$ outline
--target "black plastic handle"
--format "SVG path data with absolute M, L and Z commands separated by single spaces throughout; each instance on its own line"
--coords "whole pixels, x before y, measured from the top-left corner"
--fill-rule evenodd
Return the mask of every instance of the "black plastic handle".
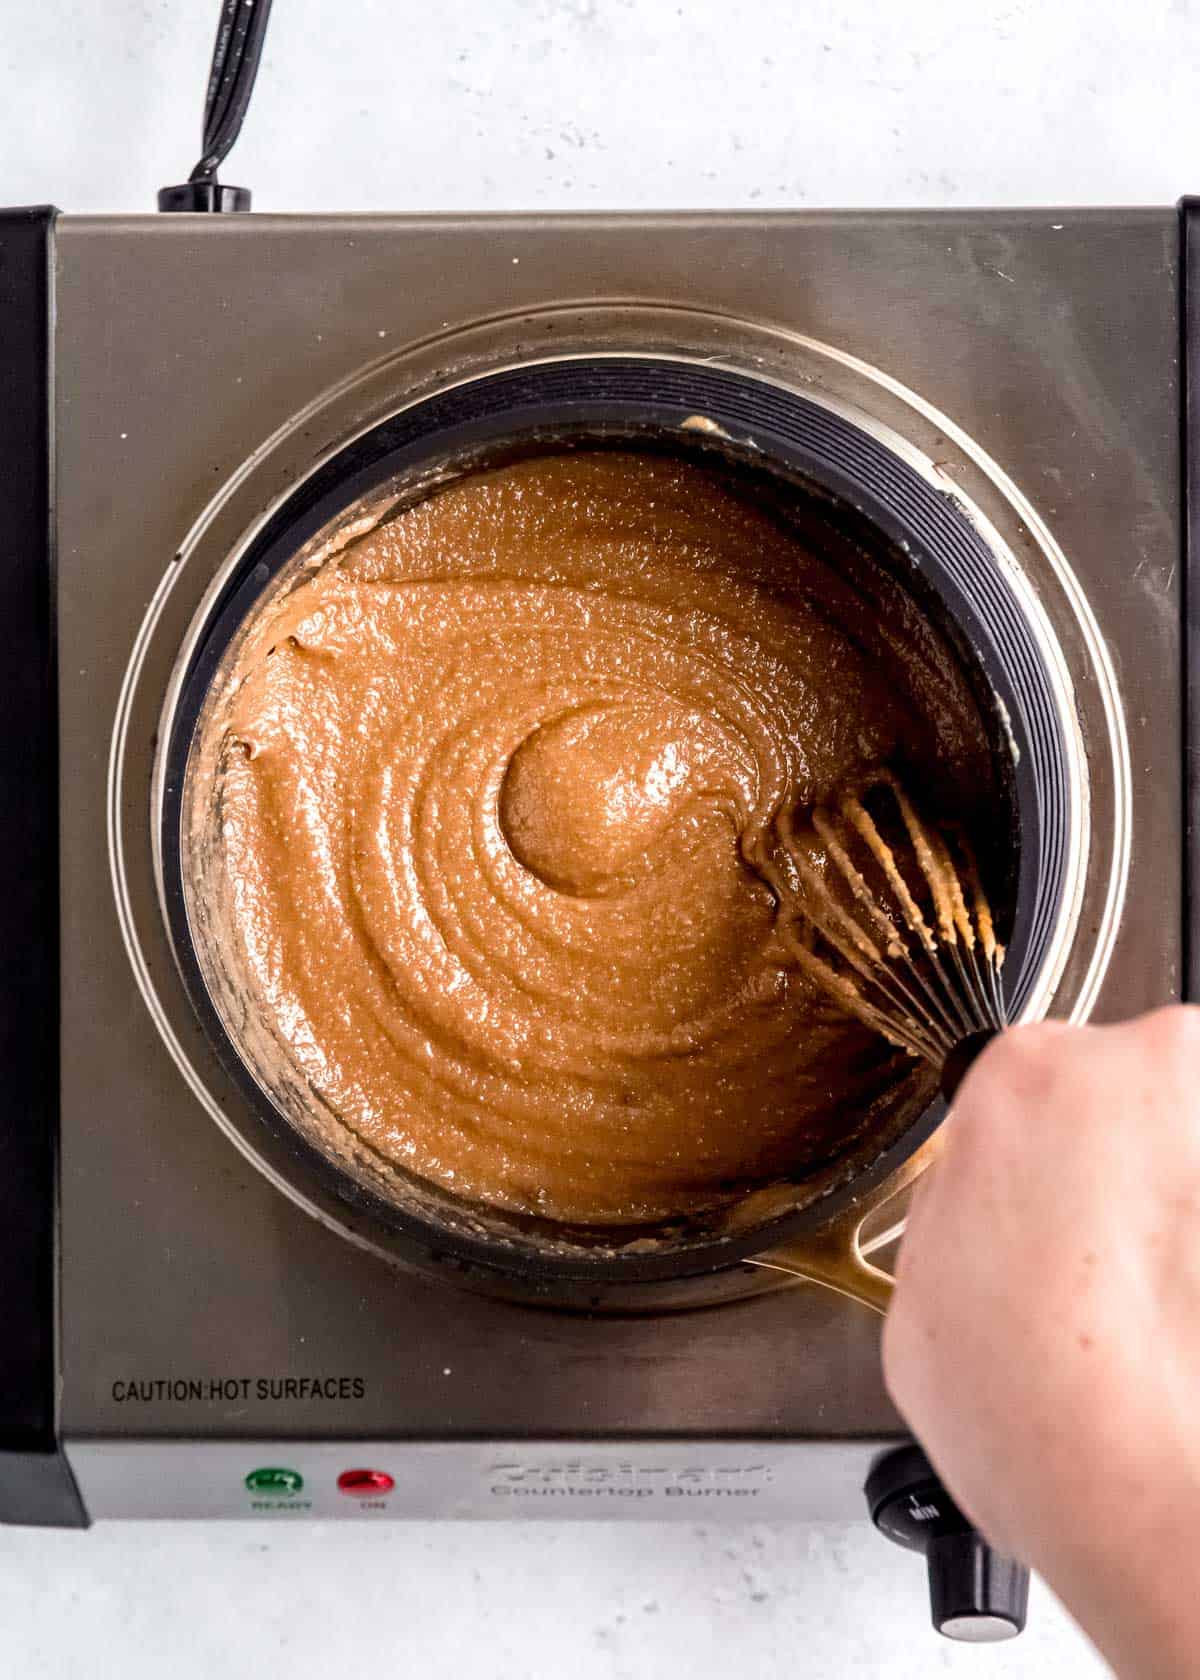
M 959 1041 L 950 1052 L 943 1065 L 940 1083 L 942 1093 L 948 1103 L 953 1101 L 963 1080 L 973 1064 L 1002 1029 L 998 1028 L 988 1028 L 974 1033 Z
M 896 1544 L 926 1555 L 932 1625 L 945 1637 L 969 1643 L 995 1642 L 1015 1637 L 1025 1626 L 1030 1575 L 1025 1565 L 993 1550 L 950 1497 L 921 1448 L 914 1443 L 887 1451 L 874 1463 L 864 1488 L 871 1519 L 879 1531 Z

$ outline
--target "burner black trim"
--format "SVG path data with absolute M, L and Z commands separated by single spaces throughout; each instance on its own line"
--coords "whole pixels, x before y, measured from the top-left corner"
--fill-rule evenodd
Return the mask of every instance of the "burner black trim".
M 9 720 L 0 757 L 0 853 L 10 885 L 0 899 L 0 1060 L 6 1084 L 0 1148 L 0 1521 L 82 1527 L 87 1519 L 60 1448 L 57 1431 L 57 1343 L 59 963 L 57 681 L 53 590 L 53 267 L 55 210 L 39 208 L 0 210 L 0 524 L 5 532 L 5 564 L 0 570 L 0 614 L 8 630 L 8 655 L 0 667 L 0 714 Z
M 540 363 L 485 376 L 418 402 L 351 443 L 302 482 L 258 534 L 212 607 L 183 683 L 170 729 L 162 817 L 164 892 L 173 945 L 191 999 L 224 1065 L 304 1182 L 320 1181 L 354 1214 L 389 1230 L 394 1243 L 432 1246 L 457 1262 L 561 1280 L 641 1281 L 704 1274 L 818 1224 L 880 1182 L 929 1136 L 945 1112 L 936 1101 L 898 1142 L 867 1157 L 849 1150 L 845 1176 L 816 1202 L 749 1233 L 699 1236 L 664 1251 L 604 1256 L 599 1232 L 568 1255 L 488 1242 L 400 1209 L 328 1162 L 271 1104 L 234 1048 L 209 997 L 188 928 L 179 837 L 185 770 L 198 715 L 231 638 L 278 571 L 309 541 L 360 499 L 436 462 L 487 460 L 503 449 L 631 444 L 713 454 L 792 485 L 829 506 L 831 518 L 846 529 L 871 532 L 910 562 L 913 592 L 933 604 L 958 636 L 966 664 L 983 672 L 993 713 L 999 699 L 1015 749 L 1010 802 L 1016 831 L 1015 925 L 1011 931 L 1005 990 L 1013 1015 L 1028 996 L 1059 915 L 1068 863 L 1069 790 L 1067 748 L 1049 674 L 1035 636 L 987 541 L 955 501 L 888 445 L 853 421 L 799 394 L 736 372 L 676 360 L 616 356 Z M 720 433 L 683 429 L 683 421 L 698 414 L 715 423 Z
M 1182 390 L 1180 434 L 1182 454 L 1183 536 L 1181 621 L 1182 625 L 1183 836 L 1183 955 L 1182 968 L 1183 998 L 1188 1001 L 1200 1001 L 1200 813 L 1200 631 L 1200 196 L 1181 200 L 1181 278 L 1180 303 Z

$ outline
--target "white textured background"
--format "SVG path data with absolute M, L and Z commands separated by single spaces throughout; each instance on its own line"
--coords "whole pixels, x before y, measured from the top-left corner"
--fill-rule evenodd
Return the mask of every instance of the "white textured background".
M 1120 0 L 911 0 L 905 7 L 857 0 L 277 0 L 260 85 L 227 179 L 252 186 L 259 209 L 771 206 L 1165 202 L 1200 186 L 1200 6 Z M 1036 1584 L 1029 1632 L 1013 1647 L 973 1651 L 937 1642 L 927 1629 L 921 1565 L 857 1526 L 844 1529 L 574 1526 L 355 1527 L 104 1525 L 85 1535 L 0 1530 L 0 1680 L 192 1680 L 392 1674 L 443 1680 L 598 1680 L 685 1675 L 691 1680 L 927 1679 L 934 1674 L 1079 1678 L 1103 1672 L 1070 1622 Z M 185 178 L 198 152 L 199 111 L 215 13 L 212 0 L 0 0 L 0 203 L 52 201 L 67 210 L 152 209 L 157 186 Z
M 259 88 L 228 179 L 254 187 L 261 210 L 1085 203 L 1167 202 L 1200 185 L 1200 7 L 1180 0 L 908 0 L 476 0 L 276 0 Z M 0 200 L 55 202 L 67 210 L 152 209 L 157 186 L 185 178 L 198 153 L 199 113 L 217 0 L 0 0 Z

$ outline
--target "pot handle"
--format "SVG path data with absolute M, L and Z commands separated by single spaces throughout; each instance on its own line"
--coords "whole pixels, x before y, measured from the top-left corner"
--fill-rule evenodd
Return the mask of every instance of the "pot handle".
M 901 1214 L 865 1244 L 861 1233 L 866 1217 L 910 1188 L 937 1158 L 939 1133 L 935 1132 L 884 1184 L 867 1209 L 852 1207 L 811 1236 L 748 1262 L 822 1284 L 884 1315 L 889 1307 L 894 1287 L 893 1277 L 870 1261 L 869 1254 L 902 1234 L 906 1218 Z M 964 1076 L 1000 1029 L 993 1026 L 971 1034 L 956 1046 L 944 1065 L 941 1076 L 942 1094 L 951 1105 Z
M 787 1273 L 801 1280 L 820 1284 L 852 1299 L 882 1315 L 888 1310 L 894 1287 L 893 1277 L 871 1262 L 863 1251 L 860 1221 L 847 1229 L 832 1227 L 803 1241 L 747 1261 L 748 1265 Z
M 901 1235 L 905 1221 L 901 1212 L 878 1233 L 864 1242 L 863 1227 L 867 1216 L 906 1192 L 932 1164 L 937 1154 L 937 1133 L 894 1172 L 868 1207 L 852 1206 L 815 1233 L 745 1262 L 766 1269 L 779 1271 L 828 1287 L 883 1315 L 889 1309 L 894 1287 L 893 1276 L 872 1262 L 868 1255 Z

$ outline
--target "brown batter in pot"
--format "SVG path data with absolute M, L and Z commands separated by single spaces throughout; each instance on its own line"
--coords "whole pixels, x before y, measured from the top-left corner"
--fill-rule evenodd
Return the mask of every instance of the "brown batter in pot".
M 755 867 L 772 853 L 774 819 L 784 807 L 809 808 L 862 767 L 901 759 L 961 805 L 990 786 L 989 749 L 960 669 L 900 591 L 866 599 L 837 567 L 706 469 L 664 457 L 596 451 L 542 456 L 463 479 L 370 531 L 261 612 L 206 728 L 215 763 L 219 913 L 244 1010 L 313 1097 L 314 1122 L 348 1128 L 375 1156 L 475 1201 L 593 1225 L 648 1221 L 693 1212 L 827 1156 L 880 1092 L 911 1077 L 907 1063 L 814 990 L 775 931 L 775 900 Z

